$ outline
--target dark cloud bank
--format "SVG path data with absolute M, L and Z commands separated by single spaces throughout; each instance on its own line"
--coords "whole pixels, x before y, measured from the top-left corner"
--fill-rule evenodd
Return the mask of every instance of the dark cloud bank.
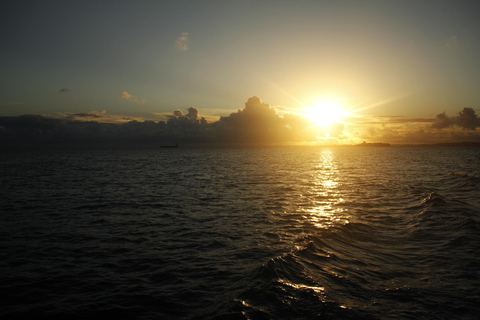
M 251 97 L 245 104 L 245 108 L 226 117 L 222 117 L 218 122 L 209 123 L 199 115 L 199 110 L 191 106 L 185 115 L 180 109 L 173 112 L 166 121 L 132 121 L 125 123 L 108 123 L 102 122 L 102 118 L 107 116 L 103 113 L 94 112 L 71 114 L 62 118 L 56 118 L 39 115 L 25 115 L 14 117 L 0 117 L 0 143 L 5 146 L 28 145 L 103 145 L 107 144 L 111 146 L 120 145 L 149 145 L 153 146 L 178 144 L 183 145 L 207 145 L 211 144 L 230 145 L 263 145 L 282 144 L 286 142 L 297 142 L 316 138 L 306 133 L 304 129 L 308 124 L 307 118 L 295 115 L 279 116 L 274 108 L 263 102 L 257 97 Z
M 317 137 L 325 134 L 312 126 L 308 119 L 299 115 L 289 114 L 280 117 L 274 108 L 257 97 L 250 97 L 243 108 L 210 124 L 200 115 L 198 109 L 190 107 L 185 115 L 180 109 L 175 111 L 164 121 L 132 121 L 124 123 L 107 123 L 108 116 L 103 112 L 78 113 L 58 118 L 36 115 L 25 115 L 13 117 L 0 117 L 0 146 L 14 147 L 23 146 L 99 146 L 150 146 L 154 147 L 164 145 L 246 145 L 251 146 L 266 145 L 298 144 L 318 141 Z M 472 132 L 476 142 L 480 140 L 478 132 L 474 131 L 480 125 L 480 121 L 472 108 L 466 108 L 456 116 L 450 117 L 444 113 L 437 115 L 436 120 L 428 127 L 438 132 L 450 127 L 458 127 Z M 344 124 L 339 123 L 328 131 L 329 135 L 339 140 L 343 139 Z

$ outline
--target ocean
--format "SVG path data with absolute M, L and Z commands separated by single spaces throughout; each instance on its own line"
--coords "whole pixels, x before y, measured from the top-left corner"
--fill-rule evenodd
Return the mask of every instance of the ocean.
M 72 319 L 101 318 L 142 319 L 478 319 L 480 310 L 480 148 L 470 147 L 290 147 L 180 148 L 166 149 L 112 149 L 2 150 L 0 154 L 0 284 L 1 290 L 0 319 Z

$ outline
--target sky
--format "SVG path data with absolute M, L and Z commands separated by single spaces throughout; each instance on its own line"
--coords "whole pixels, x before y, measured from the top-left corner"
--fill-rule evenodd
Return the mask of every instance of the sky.
M 0 13 L 0 141 L 19 136 L 18 128 L 33 125 L 28 136 L 54 129 L 41 129 L 42 120 L 56 121 L 96 122 L 83 124 L 84 135 L 95 136 L 89 125 L 127 125 L 130 120 L 143 123 L 144 137 L 151 120 L 168 126 L 151 134 L 156 137 L 168 134 L 170 140 L 182 141 L 200 135 L 196 130 L 210 131 L 204 141 L 224 141 L 224 137 L 216 137 L 218 128 L 237 123 L 228 136 L 238 142 L 252 143 L 254 131 L 259 144 L 337 144 L 366 142 L 423 143 L 462 141 L 480 141 L 478 114 L 480 107 L 480 1 L 201 1 L 8 1 Z M 326 123 L 315 120 L 331 116 L 326 109 L 341 109 L 336 120 Z M 181 132 L 182 125 L 189 127 L 190 133 Z M 274 131 L 276 136 L 266 134 L 266 130 Z M 256 130 L 255 122 L 264 121 Z

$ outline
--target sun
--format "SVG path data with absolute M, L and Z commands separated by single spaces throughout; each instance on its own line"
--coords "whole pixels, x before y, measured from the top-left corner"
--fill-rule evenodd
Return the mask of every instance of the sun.
M 318 126 L 323 127 L 327 127 L 335 123 L 342 121 L 342 119 L 346 114 L 342 107 L 341 103 L 337 99 L 329 98 L 327 98 L 315 101 L 307 110 L 307 117 Z

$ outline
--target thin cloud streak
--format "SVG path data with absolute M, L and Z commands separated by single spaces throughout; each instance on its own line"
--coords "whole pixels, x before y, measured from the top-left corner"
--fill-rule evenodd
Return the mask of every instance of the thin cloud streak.
M 189 36 L 188 32 L 182 32 L 180 36 L 181 37 L 178 37 L 175 43 L 175 46 L 178 50 L 183 51 L 187 51 L 189 48 Z
M 139 100 L 137 99 L 133 96 L 125 91 L 121 93 L 121 99 L 124 99 L 130 102 L 130 103 L 137 104 L 142 104 L 146 103 L 146 100 L 144 99 Z

